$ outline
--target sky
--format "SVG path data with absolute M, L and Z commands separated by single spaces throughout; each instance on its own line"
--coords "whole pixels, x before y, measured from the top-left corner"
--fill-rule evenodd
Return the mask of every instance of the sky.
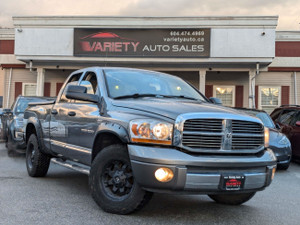
M 279 16 L 277 30 L 296 30 L 300 31 L 300 0 L 231 0 L 227 1 L 221 0 L 105 0 L 16 0 L 0 0 L 0 27 L 5 28 L 13 27 L 12 17 L 15 16 L 141 16 L 154 16 L 168 16 L 172 17 L 179 16 Z

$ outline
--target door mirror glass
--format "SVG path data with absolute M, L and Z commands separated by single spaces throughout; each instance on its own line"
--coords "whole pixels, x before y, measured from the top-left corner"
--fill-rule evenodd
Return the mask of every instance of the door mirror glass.
M 83 86 L 73 85 L 69 85 L 67 88 L 66 93 L 66 97 L 69 99 L 79 100 L 83 101 L 87 101 L 97 103 L 98 101 L 98 96 L 93 94 L 87 94 L 87 87 Z

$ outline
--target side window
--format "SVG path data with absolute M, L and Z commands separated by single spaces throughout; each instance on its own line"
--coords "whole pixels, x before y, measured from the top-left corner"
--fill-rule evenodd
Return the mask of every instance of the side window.
M 90 94 L 99 94 L 98 91 L 98 86 L 97 77 L 95 73 L 93 72 L 87 72 L 83 79 L 82 80 L 79 85 L 82 86 L 83 86 L 87 87 L 87 93 Z
M 298 111 L 299 112 L 295 113 L 290 123 L 291 126 L 296 126 L 296 122 L 299 121 L 300 121 L 300 112 Z
M 69 78 L 69 81 L 68 79 L 67 84 L 64 89 L 60 99 L 59 102 L 61 103 L 66 102 L 70 102 L 71 100 L 66 98 L 66 96 L 65 96 L 68 85 L 76 85 L 80 78 L 82 74 L 83 73 L 78 73 L 80 74 L 75 74 Z
M 293 118 L 297 113 L 297 111 L 293 110 L 285 110 L 278 119 L 277 121 L 283 124 L 287 124 L 286 125 L 290 124 Z
M 278 117 L 282 111 L 282 109 L 274 109 L 276 110 L 272 112 L 271 115 L 270 115 L 274 122 L 275 120 L 277 123 Z

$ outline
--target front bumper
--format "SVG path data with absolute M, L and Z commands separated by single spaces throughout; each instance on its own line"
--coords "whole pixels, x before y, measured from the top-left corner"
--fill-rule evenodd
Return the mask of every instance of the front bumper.
M 291 160 L 292 153 L 291 146 L 289 145 L 281 147 L 270 146 L 270 147 L 273 151 L 276 156 L 277 160 L 277 164 L 286 164 L 290 162 Z
M 135 178 L 141 187 L 147 190 L 155 192 L 194 192 L 206 194 L 220 193 L 224 192 L 229 193 L 220 187 L 221 175 L 245 175 L 244 189 L 237 191 L 229 191 L 232 192 L 248 192 L 261 190 L 271 184 L 272 169 L 276 167 L 276 158 L 273 152 L 269 148 L 258 155 L 233 156 L 213 155 L 191 155 L 172 148 L 164 148 L 134 145 L 128 145 L 129 154 L 133 171 Z M 166 167 L 172 170 L 174 174 L 174 178 L 170 181 L 165 183 L 160 182 L 155 178 L 154 174 L 157 169 L 162 167 Z

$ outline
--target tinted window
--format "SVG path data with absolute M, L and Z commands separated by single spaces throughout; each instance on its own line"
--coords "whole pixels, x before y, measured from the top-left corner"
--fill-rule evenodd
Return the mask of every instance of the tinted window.
M 19 101 L 17 101 L 14 108 L 14 112 L 17 114 L 20 113 L 24 113 L 25 109 L 28 107 L 28 103 L 33 102 L 41 102 L 46 101 L 46 99 L 32 98 L 20 98 Z
M 269 128 L 275 128 L 275 126 L 272 120 L 268 114 L 263 112 L 260 112 L 255 115 L 263 122 L 264 126 L 268 127 Z
M 280 123 L 288 125 L 296 114 L 298 112 L 294 110 L 285 110 L 276 121 L 276 122 L 280 122 Z
M 65 97 L 67 96 L 65 96 L 68 85 L 76 85 L 82 74 L 83 73 L 78 73 L 80 74 L 75 74 L 72 76 L 70 78 L 67 82 L 67 84 L 64 89 L 60 99 L 59 102 L 70 102 L 71 100 L 67 98 Z
M 296 116 L 295 114 L 292 120 L 291 119 L 290 125 L 295 126 L 297 121 L 300 121 L 300 113 L 299 110 L 296 114 Z
M 108 88 L 108 95 L 112 98 L 129 95 L 140 94 L 138 95 L 148 94 L 160 96 L 183 96 L 200 100 L 206 101 L 194 88 L 180 78 L 166 74 L 148 71 L 130 70 L 112 70 L 108 69 L 104 71 Z
M 252 116 L 254 116 L 260 119 L 263 123 L 265 127 L 271 128 L 275 128 L 275 126 L 270 116 L 265 112 L 252 111 L 244 110 L 240 110 Z
M 84 86 L 87 87 L 87 93 L 90 94 L 96 94 L 97 92 L 98 84 L 96 74 L 92 72 L 88 72 L 84 77 L 80 83 L 80 86 Z
M 278 110 L 274 110 L 270 115 L 273 120 L 276 120 L 282 111 L 282 109 L 276 109 Z

